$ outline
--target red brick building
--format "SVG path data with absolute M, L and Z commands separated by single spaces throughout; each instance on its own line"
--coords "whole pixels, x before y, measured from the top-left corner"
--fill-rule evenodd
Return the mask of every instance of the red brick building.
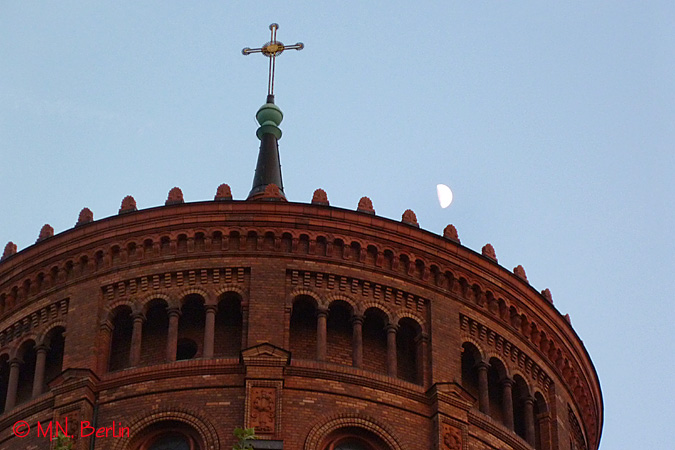
M 549 290 L 539 292 L 529 285 L 522 266 L 510 271 L 500 265 L 489 243 L 478 253 L 461 245 L 453 225 L 439 235 L 420 229 L 414 213 L 408 209 L 400 222 L 376 216 L 370 199 L 363 197 L 354 211 L 330 206 L 325 192 L 318 189 L 310 203 L 288 202 L 284 196 L 277 146 L 281 113 L 270 98 L 258 113 L 261 148 L 252 191 L 247 200 L 233 200 L 226 184 L 219 187 L 214 201 L 184 203 L 180 189 L 172 189 L 164 206 L 137 211 L 133 197 L 124 198 L 118 215 L 96 221 L 85 207 L 73 229 L 57 234 L 46 224 L 35 244 L 17 253 L 15 245 L 7 244 L 0 266 L 0 449 L 47 449 L 55 446 L 37 430 L 67 422 L 77 449 L 146 450 L 212 450 L 233 448 L 235 427 L 256 427 L 256 448 L 303 450 L 504 449 L 529 450 L 597 450 L 604 412 L 598 378 L 587 352 L 569 322 L 555 309 Z M 104 429 L 91 435 L 91 427 Z

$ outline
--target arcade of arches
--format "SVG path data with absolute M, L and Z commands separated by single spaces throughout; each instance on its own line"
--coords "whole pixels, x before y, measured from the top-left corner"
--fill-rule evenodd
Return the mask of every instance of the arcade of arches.
M 514 432 L 538 450 L 547 448 L 546 443 L 550 441 L 550 417 L 546 399 L 540 391 L 534 391 L 521 375 L 508 376 L 506 368 L 502 361 L 494 357 L 484 362 L 477 347 L 471 343 L 465 342 L 462 347 L 461 366 L 463 387 L 478 400 L 479 410 Z
M 424 386 L 428 366 L 428 339 L 420 324 L 409 318 L 402 318 L 396 323 L 390 323 L 386 312 L 374 307 L 369 308 L 361 315 L 356 313 L 348 302 L 336 300 L 323 309 L 311 296 L 301 295 L 294 299 L 288 325 L 288 345 L 293 359 L 316 360 L 334 364 L 349 365 L 366 371 L 384 374 Z M 219 297 L 217 303 L 208 306 L 200 295 L 190 294 L 182 299 L 178 308 L 172 307 L 161 297 L 146 302 L 142 313 L 135 313 L 126 305 L 112 310 L 108 333 L 110 350 L 105 360 L 105 371 L 115 371 L 129 367 L 144 366 L 194 358 L 237 358 L 245 346 L 246 314 L 241 295 L 228 291 Z M 461 381 L 464 388 L 476 399 L 476 409 L 513 431 L 537 450 L 545 450 L 550 439 L 550 416 L 546 396 L 532 386 L 520 375 L 509 376 L 505 364 L 495 356 L 485 361 L 476 346 L 467 342 L 462 345 L 461 362 Z M 0 356 L 0 411 L 6 412 L 48 390 L 47 382 L 61 373 L 65 342 L 65 328 L 60 326 L 52 328 L 40 343 L 28 339 L 20 345 L 12 358 L 6 353 Z M 321 445 L 323 450 L 376 450 L 388 448 L 375 437 L 358 430 L 345 431 L 330 437 Z M 201 446 L 191 434 L 153 434 L 144 440 L 138 450 L 198 450 Z
M 41 395 L 49 389 L 47 383 L 61 373 L 62 369 L 65 340 L 65 330 L 61 325 L 51 329 L 38 344 L 34 339 L 28 339 L 20 344 L 15 354 L 11 359 L 8 353 L 0 355 L 0 412 L 6 412 L 21 404 Z
M 241 296 L 232 292 L 223 294 L 216 305 L 206 305 L 204 298 L 194 293 L 182 299 L 180 308 L 170 307 L 166 300 L 158 298 L 145 303 L 143 313 L 133 313 L 129 306 L 121 306 L 113 310 L 108 335 L 110 352 L 104 365 L 107 371 L 114 371 L 130 367 L 142 366 L 195 358 L 237 358 L 243 346 L 245 323 Z M 314 299 L 308 296 L 298 296 L 293 304 L 289 327 L 289 348 L 294 359 L 316 360 L 352 366 L 373 372 L 385 374 L 418 384 L 423 384 L 426 368 L 428 340 L 418 322 L 404 317 L 395 324 L 389 323 L 386 314 L 380 309 L 368 308 L 363 315 L 356 315 L 350 305 L 343 301 L 333 301 L 327 309 L 320 309 Z

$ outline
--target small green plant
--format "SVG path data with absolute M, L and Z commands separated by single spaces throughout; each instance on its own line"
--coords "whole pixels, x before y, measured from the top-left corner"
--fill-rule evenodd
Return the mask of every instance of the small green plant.
M 257 439 L 254 428 L 235 428 L 234 434 L 238 441 L 233 448 L 233 450 L 253 450 L 251 443 L 246 441 L 254 440 Z
M 56 439 L 56 445 L 55 450 L 71 450 L 73 446 L 73 442 L 72 442 L 71 438 L 65 435 L 60 431 L 59 431 L 57 436 Z

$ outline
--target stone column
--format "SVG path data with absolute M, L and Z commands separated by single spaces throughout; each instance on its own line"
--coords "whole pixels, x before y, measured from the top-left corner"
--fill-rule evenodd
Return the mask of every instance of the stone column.
M 49 348 L 45 345 L 40 345 L 36 347 L 36 364 L 34 376 L 32 394 L 32 399 L 42 394 L 45 374 L 46 358 Z
M 362 315 L 354 315 L 351 319 L 353 335 L 352 336 L 352 363 L 353 367 L 362 368 L 363 358 L 363 350 L 362 331 L 362 327 L 364 319 Z
M 489 415 L 490 413 L 488 379 L 488 374 L 489 364 L 482 361 L 476 365 L 478 376 L 479 404 L 479 410 L 483 413 Z
M 415 338 L 416 348 L 416 360 L 417 364 L 416 371 L 417 371 L 416 380 L 420 385 L 425 386 L 429 385 L 428 378 L 429 365 L 428 356 L 429 335 L 422 332 Z
M 101 340 L 101 346 L 98 351 L 98 363 L 97 367 L 99 376 L 108 371 L 111 349 L 111 343 L 112 337 L 113 327 L 112 322 L 106 321 L 100 326 Z
M 387 334 L 387 373 L 389 376 L 396 377 L 397 375 L 397 346 L 396 340 L 397 326 L 393 324 L 388 324 L 385 329 Z
M 323 308 L 317 310 L 317 361 L 325 361 L 327 352 L 327 320 L 328 310 Z
M 241 349 L 248 348 L 248 343 L 249 337 L 248 339 L 249 319 L 249 308 L 248 303 L 242 303 L 241 307 L 242 319 L 242 328 L 241 345 Z
M 502 390 L 502 398 L 503 414 L 504 424 L 509 430 L 514 430 L 513 400 L 512 393 L 512 389 L 514 382 L 510 378 L 506 378 L 501 382 Z
M 180 313 L 181 313 L 179 308 L 168 308 L 169 324 L 167 336 L 166 358 L 168 362 L 172 362 L 176 361 L 176 357 L 178 334 L 178 325 Z
M 130 350 L 129 363 L 131 367 L 137 366 L 140 361 L 141 354 L 142 332 L 143 324 L 145 321 L 145 316 L 141 313 L 136 313 L 132 315 L 133 323 L 133 328 L 131 346 Z
M 534 398 L 531 396 L 527 396 L 524 400 L 524 409 L 525 431 L 525 439 L 531 446 L 535 447 L 535 429 L 534 406 Z
M 15 358 L 9 361 L 10 366 L 10 370 L 4 411 L 5 413 L 13 409 L 16 403 L 19 375 L 20 366 L 23 362 L 19 359 Z
M 205 305 L 205 312 L 206 315 L 205 320 L 204 341 L 203 350 L 203 358 L 212 358 L 214 353 L 214 345 L 215 323 L 215 319 L 217 307 L 216 305 Z

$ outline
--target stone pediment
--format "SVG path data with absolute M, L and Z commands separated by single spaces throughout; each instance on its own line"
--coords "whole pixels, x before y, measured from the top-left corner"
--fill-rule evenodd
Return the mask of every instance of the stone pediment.
M 269 343 L 263 343 L 248 348 L 241 351 L 241 359 L 244 365 L 249 366 L 285 366 L 289 364 L 291 353 L 284 349 L 273 345 Z
M 450 382 L 448 383 L 437 383 L 426 393 L 430 398 L 437 402 L 443 402 L 452 404 L 463 409 L 469 409 L 477 400 L 460 385 L 455 382 Z

